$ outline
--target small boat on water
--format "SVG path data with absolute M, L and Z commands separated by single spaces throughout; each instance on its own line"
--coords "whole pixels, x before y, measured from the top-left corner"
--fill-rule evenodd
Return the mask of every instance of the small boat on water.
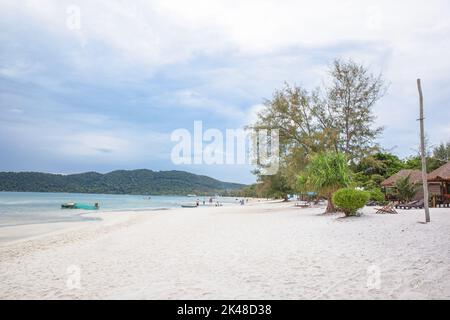
M 181 205 L 182 208 L 195 208 L 199 207 L 195 204 L 188 204 L 184 205 Z
M 97 210 L 100 208 L 98 203 L 96 203 L 93 205 L 76 203 L 72 202 L 68 202 L 61 205 L 61 208 L 64 209 L 73 209 L 92 210 Z
M 73 202 L 69 202 L 69 203 L 62 204 L 61 207 L 63 209 L 75 209 L 76 205 L 77 204 Z
M 187 197 L 198 197 L 194 194 L 188 194 Z

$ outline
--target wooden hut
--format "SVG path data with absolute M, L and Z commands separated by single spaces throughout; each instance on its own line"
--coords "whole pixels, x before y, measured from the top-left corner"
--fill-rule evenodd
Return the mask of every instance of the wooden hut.
M 387 179 L 381 183 L 382 188 L 383 188 L 388 200 L 398 200 L 392 197 L 394 186 L 398 180 L 410 176 L 410 182 L 417 185 L 417 191 L 414 197 L 414 200 L 424 200 L 424 195 L 422 185 L 422 172 L 419 170 L 412 170 L 408 169 L 406 170 L 402 170 Z M 435 181 L 429 181 L 428 186 L 430 197 L 437 196 L 441 194 L 441 190 L 440 183 Z
M 432 185 L 437 185 L 440 190 L 436 193 L 431 194 L 432 206 L 450 206 L 450 162 L 449 162 L 429 174 L 428 175 L 428 183 Z
M 381 185 L 385 194 L 389 201 L 390 200 L 396 200 L 398 199 L 394 199 L 392 195 L 394 190 L 395 185 L 398 180 L 409 176 L 410 178 L 410 182 L 416 184 L 417 184 L 421 183 L 422 175 L 421 176 L 421 171 L 417 170 L 411 170 L 407 169 L 409 170 L 402 170 L 395 174 L 390 177 L 381 183 Z M 420 200 L 420 195 L 421 194 L 416 194 L 415 200 Z M 419 193 L 419 187 L 418 189 L 418 193 Z

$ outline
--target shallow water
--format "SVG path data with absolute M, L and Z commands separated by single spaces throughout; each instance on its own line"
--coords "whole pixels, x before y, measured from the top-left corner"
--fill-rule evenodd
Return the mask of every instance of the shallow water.
M 5 226 L 50 222 L 78 221 L 82 220 L 93 219 L 88 216 L 93 211 L 79 210 L 61 209 L 61 203 L 72 202 L 94 205 L 92 204 L 99 203 L 101 211 L 145 210 L 149 210 L 177 208 L 184 204 L 191 204 L 195 202 L 197 198 L 178 196 L 150 196 L 128 195 L 110 195 L 88 194 L 56 193 L 0 192 L 0 227 Z M 235 198 L 220 198 L 220 201 L 225 205 L 236 204 Z M 201 203 L 204 199 L 208 204 L 208 199 L 202 197 L 198 197 Z

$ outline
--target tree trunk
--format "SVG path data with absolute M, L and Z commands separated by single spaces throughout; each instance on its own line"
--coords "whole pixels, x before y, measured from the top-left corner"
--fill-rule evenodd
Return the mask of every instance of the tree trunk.
M 332 201 L 332 194 L 329 194 L 327 198 L 328 202 L 325 214 L 329 214 L 337 212 L 336 211 L 336 210 Z
M 289 202 L 289 199 L 287 194 L 285 194 L 283 198 L 284 200 L 284 202 Z
M 424 195 L 424 201 L 425 217 L 426 223 L 431 222 L 429 208 L 429 194 L 428 190 L 427 169 L 425 149 L 425 142 L 424 123 L 423 96 L 421 84 L 421 80 L 419 78 L 417 81 L 420 99 L 420 130 L 421 152 L 422 174 L 422 180 Z

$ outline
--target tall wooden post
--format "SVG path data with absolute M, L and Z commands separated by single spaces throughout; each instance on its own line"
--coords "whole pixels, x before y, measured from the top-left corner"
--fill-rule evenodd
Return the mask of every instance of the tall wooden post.
M 417 83 L 419 92 L 420 104 L 420 136 L 421 150 L 422 172 L 422 180 L 424 195 L 424 203 L 426 223 L 431 222 L 429 208 L 429 195 L 428 191 L 427 170 L 426 160 L 425 147 L 424 121 L 424 115 L 423 96 L 421 84 L 421 80 L 418 78 Z

